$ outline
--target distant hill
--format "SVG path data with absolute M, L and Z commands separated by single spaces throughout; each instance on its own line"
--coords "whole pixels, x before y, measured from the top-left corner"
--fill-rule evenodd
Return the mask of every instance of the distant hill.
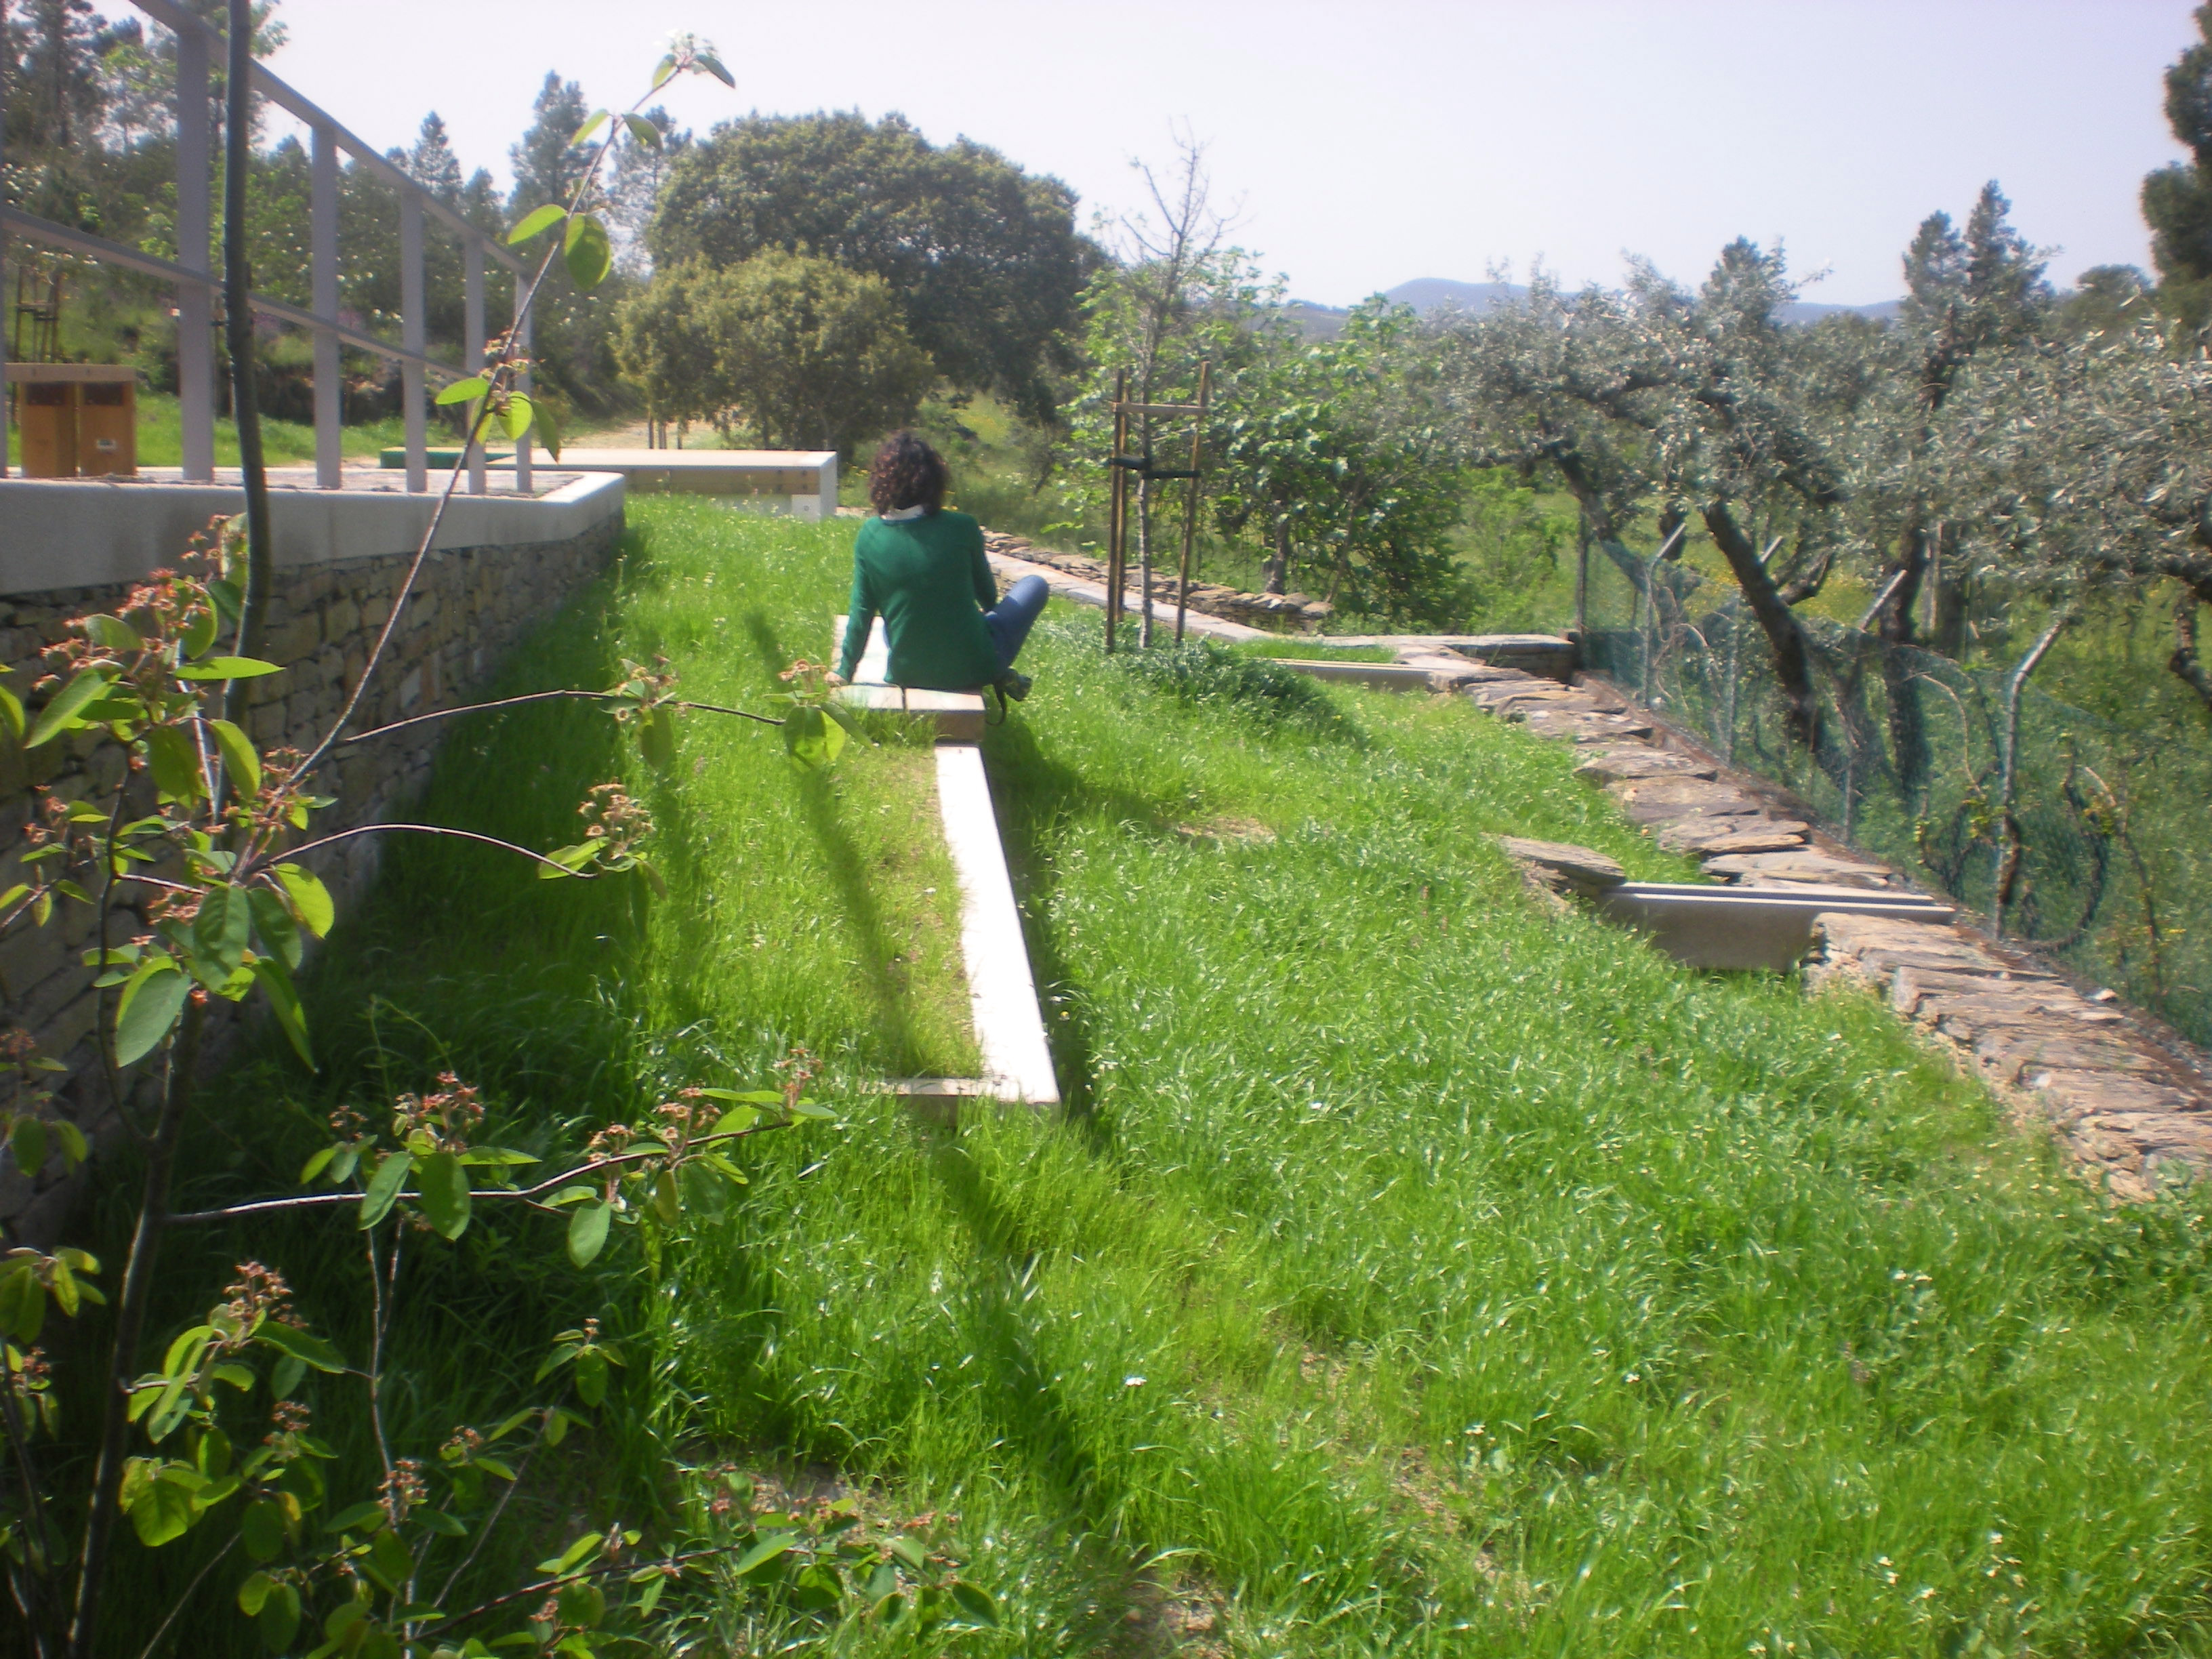
M 1384 297 L 1426 316 L 1447 309 L 1480 314 L 1499 304 L 1517 301 L 1528 293 L 1522 285 L 1500 283 L 1472 283 L 1438 278 L 1419 278 L 1385 291 Z M 1881 321 L 1895 318 L 1901 302 L 1890 301 L 1870 305 L 1855 306 L 1800 301 L 1785 307 L 1782 314 L 1787 323 L 1809 324 L 1832 314 L 1852 313 Z M 1294 299 L 1285 308 L 1308 338 L 1334 338 L 1340 331 L 1348 310 Z

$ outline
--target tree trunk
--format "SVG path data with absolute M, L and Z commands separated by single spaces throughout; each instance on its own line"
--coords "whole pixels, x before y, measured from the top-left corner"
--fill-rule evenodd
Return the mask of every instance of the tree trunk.
M 1917 805 L 1929 773 L 1929 753 L 1918 684 L 1902 647 L 1915 645 L 1915 611 L 1929 572 L 1931 535 L 1921 514 L 1914 512 L 1900 538 L 1897 560 L 1885 574 L 1886 597 L 1876 608 L 1874 630 L 1885 646 L 1880 657 L 1893 758 L 1903 794 Z
M 1929 648 L 1956 661 L 1962 656 L 1966 645 L 1969 574 L 1956 557 L 1953 538 L 1938 531 L 1929 550 L 1935 577 L 1934 613 L 1928 639 Z
M 2193 690 L 2208 708 L 2212 710 L 2212 671 L 2208 671 L 2198 655 L 2197 611 L 2200 600 L 2197 593 L 2185 586 L 2177 601 L 2175 617 L 2176 648 L 2167 662 L 2171 671 Z
M 1279 517 L 1273 527 L 1273 552 L 1265 566 L 1262 592 L 1271 595 L 1281 595 L 1286 592 L 1287 573 L 1291 558 L 1291 544 L 1287 517 Z
M 1151 520 L 1151 479 L 1145 471 L 1139 474 L 1137 521 L 1140 594 L 1139 648 L 1149 648 L 1152 640 L 1153 611 Z M 1151 465 L 1149 441 L 1144 451 L 1147 472 Z
M 1702 517 L 1711 537 L 1729 564 L 1749 608 L 1766 635 L 1777 678 L 1786 702 L 1785 726 L 1791 738 L 1809 750 L 1817 746 L 1820 726 L 1818 700 L 1811 676 L 1810 659 L 1802 626 L 1754 547 L 1724 502 L 1714 501 L 1702 508 Z

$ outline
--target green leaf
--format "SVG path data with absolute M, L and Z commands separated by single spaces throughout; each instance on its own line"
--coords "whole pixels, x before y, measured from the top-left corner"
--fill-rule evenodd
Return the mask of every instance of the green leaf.
M 629 113 L 622 118 L 634 141 L 657 150 L 662 148 L 662 136 L 659 128 L 650 120 L 640 114 Z
M 238 656 L 221 656 L 180 666 L 173 671 L 177 678 L 190 681 L 210 680 L 228 681 L 261 677 L 283 672 L 280 665 L 259 659 Z
M 140 1487 L 128 1511 L 141 1543 L 155 1548 L 181 1537 L 191 1527 L 196 1518 L 190 1492 L 182 1486 L 160 1474 Z
M 415 1516 L 427 1529 L 441 1536 L 457 1538 L 467 1536 L 467 1527 L 458 1519 L 440 1510 L 422 1510 L 416 1512 Z
M 0 1275 L 0 1335 L 25 1348 L 34 1343 L 42 1328 L 47 1296 L 28 1262 L 24 1262 Z
M 272 1655 L 282 1655 L 290 1649 L 301 1623 L 302 1609 L 298 1588 L 289 1583 L 275 1585 L 255 1622 L 264 1649 Z
M 119 653 L 135 653 L 145 648 L 146 641 L 134 629 L 117 617 L 105 614 L 96 614 L 85 618 L 84 631 L 88 640 L 106 650 Z
M 317 1069 L 304 1019 L 304 1013 L 289 971 L 280 956 L 258 956 L 252 965 L 252 973 L 269 998 L 272 1012 L 295 1053 L 312 1072 Z
M 579 214 L 571 218 L 564 234 L 563 256 L 572 281 L 580 290 L 588 290 L 597 286 L 611 272 L 612 258 L 611 240 L 603 224 L 593 216 Z
M 668 1227 L 673 1227 L 681 1218 L 680 1194 L 675 1171 L 664 1168 L 653 1179 L 646 1206 L 655 1220 Z
M 440 1151 L 422 1160 L 417 1169 L 417 1182 L 422 1206 L 434 1231 L 448 1240 L 458 1238 L 468 1227 L 471 1215 L 471 1190 L 466 1170 L 458 1157 L 449 1151 Z
M 595 1532 L 584 1534 L 571 1542 L 559 1557 L 547 1559 L 538 1564 L 538 1571 L 556 1577 L 567 1574 L 586 1564 L 599 1550 L 605 1540 L 604 1534 Z
M 339 1374 L 348 1370 L 347 1363 L 331 1343 L 297 1327 L 270 1320 L 261 1324 L 253 1334 L 256 1340 L 319 1370 L 329 1374 Z M 281 1394 L 289 1390 L 276 1390 Z
M 264 1498 L 247 1504 L 240 1517 L 240 1538 L 250 1560 L 263 1562 L 273 1559 L 284 1550 L 288 1534 L 287 1516 L 283 1505 L 275 1500 Z M 246 1607 L 241 1589 L 240 1608 L 251 1616 L 259 1608 Z
M 380 1528 L 389 1517 L 382 1504 L 373 1501 L 363 1501 L 352 1505 L 329 1518 L 324 1524 L 325 1533 L 332 1534 L 371 1530 L 370 1522 Z
M 368 1183 L 357 1225 L 362 1231 L 376 1225 L 392 1208 L 413 1164 L 413 1154 L 403 1150 L 388 1154 L 382 1159 Z
M 695 55 L 694 62 L 696 66 L 720 81 L 726 87 L 734 89 L 734 78 L 716 56 L 709 53 L 701 52 Z
M 510 440 L 518 443 L 530 429 L 535 416 L 535 407 L 532 399 L 520 393 L 509 398 L 502 416 L 503 426 Z
M 48 1148 L 46 1125 L 40 1120 L 27 1114 L 15 1118 L 9 1140 L 18 1170 L 33 1180 L 42 1170 L 46 1161 Z
M 81 710 L 106 695 L 112 681 L 112 669 L 97 665 L 82 669 L 45 705 L 23 745 L 35 750 L 72 726 Z
M 888 1547 L 894 1555 L 916 1572 L 926 1571 L 927 1564 L 927 1553 L 920 1544 L 908 1535 L 898 1534 L 888 1539 Z
M 272 1369 L 270 1378 L 270 1389 L 272 1398 L 280 1400 L 290 1397 L 304 1376 L 307 1368 L 305 1362 L 295 1355 L 287 1354 L 282 1357 Z
M 240 1583 L 236 1596 L 236 1603 L 240 1612 L 250 1618 L 259 1614 L 276 1582 L 266 1573 L 257 1570 Z M 270 1559 L 272 1555 L 256 1553 L 249 1525 L 246 1547 L 250 1558 L 258 1560 Z M 251 1517 L 255 1505 L 248 1508 L 247 1514 Z
M 66 1119 L 56 1121 L 52 1127 L 61 1142 L 65 1161 L 71 1167 L 82 1164 L 89 1156 L 89 1145 L 85 1136 L 75 1123 Z
M 205 788 L 198 749 L 185 729 L 172 726 L 152 726 L 143 733 L 149 769 L 161 797 L 188 805 L 204 797 Z
M 20 742 L 25 732 L 25 715 L 21 702 L 4 686 L 0 686 L 0 732 L 14 741 Z
M 560 459 L 562 444 L 561 429 L 557 411 L 552 404 L 541 402 L 534 405 L 537 436 L 556 462 Z
M 988 1628 L 999 1628 L 1000 1620 L 994 1601 L 984 1589 L 964 1581 L 955 1580 L 950 1587 L 952 1599 L 967 1622 Z
M 820 707 L 795 707 L 787 717 L 782 729 L 787 753 L 795 763 L 810 769 L 823 768 L 834 763 L 847 741 L 843 727 L 828 719 Z
M 514 246 L 527 240 L 565 219 L 567 216 L 566 210 L 557 204 L 546 204 L 534 210 L 522 219 L 508 234 L 507 239 L 508 245 Z
M 309 1184 L 327 1168 L 339 1150 L 337 1145 L 325 1147 L 312 1156 L 302 1168 L 298 1182 L 304 1186 Z
M 678 60 L 672 53 L 663 58 L 656 67 L 650 90 L 657 91 L 678 73 Z
M 636 722 L 641 755 L 656 771 L 666 772 L 676 760 L 675 722 L 672 714 L 666 708 L 656 707 L 642 711 Z
M 297 1588 L 288 1582 L 275 1585 L 255 1622 L 264 1649 L 272 1655 L 281 1655 L 290 1649 L 302 1620 L 302 1607 Z
M 155 1049 L 176 1023 L 192 984 L 167 957 L 158 957 L 142 967 L 125 988 L 114 1034 L 115 1060 L 118 1066 L 131 1065 Z
M 301 964 L 304 949 L 298 926 L 289 908 L 276 891 L 261 886 L 247 890 L 257 951 L 277 957 L 288 969 L 296 969 Z
M 304 926 L 318 939 L 325 938 L 335 921 L 334 902 L 322 881 L 294 862 L 275 866 L 274 872 L 290 897 Z
M 569 142 L 571 147 L 584 145 L 610 118 L 609 112 L 601 110 L 592 114 L 573 136 Z
M 241 799 L 258 798 L 261 789 L 261 767 L 258 755 L 244 731 L 230 721 L 216 719 L 206 722 L 215 738 L 234 793 Z
M 733 1570 L 736 1577 L 744 1577 L 779 1558 L 794 1547 L 798 1540 L 792 1534 L 781 1532 L 757 1544 L 740 1559 Z
M 250 942 L 252 920 L 249 897 L 244 890 L 227 885 L 218 885 L 204 890 L 198 915 L 193 921 L 191 937 L 195 957 L 218 965 L 227 975 L 240 966 Z
M 572 1214 L 567 1233 L 567 1248 L 572 1261 L 579 1267 L 588 1266 L 604 1249 L 611 1219 L 611 1207 L 603 1200 L 580 1206 Z
M 218 633 L 218 619 L 214 605 L 194 611 L 181 636 L 180 641 L 185 659 L 188 660 L 200 657 L 214 645 Z
M 586 1405 L 595 1409 L 604 1403 L 611 1372 L 606 1354 L 600 1349 L 591 1347 L 578 1352 L 574 1362 L 574 1375 L 578 1394 Z
M 467 402 L 483 396 L 489 389 L 489 383 L 483 375 L 478 374 L 454 381 L 441 390 L 434 399 L 435 404 L 441 406 Z
M 373 1577 L 381 1577 L 386 1588 L 396 1593 L 413 1574 L 414 1556 L 397 1531 L 388 1528 L 376 1533 L 373 1538 L 366 1565 Z

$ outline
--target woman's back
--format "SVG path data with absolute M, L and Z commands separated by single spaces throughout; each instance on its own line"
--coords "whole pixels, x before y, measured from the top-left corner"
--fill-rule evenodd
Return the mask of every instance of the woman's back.
M 848 665 L 865 644 L 867 617 L 882 615 L 890 642 L 889 677 L 896 684 L 920 688 L 959 690 L 989 684 L 1003 670 L 982 613 L 997 603 L 996 586 L 985 556 L 981 524 L 968 514 L 945 510 L 896 521 L 874 517 L 864 522 L 856 541 L 854 589 L 845 652 Z

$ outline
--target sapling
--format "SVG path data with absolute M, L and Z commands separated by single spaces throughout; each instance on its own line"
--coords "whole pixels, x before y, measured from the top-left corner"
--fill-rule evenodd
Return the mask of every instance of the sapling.
M 532 1455 L 607 1405 L 621 1352 L 591 1322 L 557 1338 L 537 1379 L 544 1394 L 492 1425 L 459 1425 L 435 1453 L 418 1455 L 392 1443 L 382 1415 L 387 1343 L 411 1234 L 458 1240 L 478 1217 L 504 1211 L 555 1222 L 571 1261 L 589 1266 L 619 1227 L 640 1231 L 655 1256 L 696 1195 L 744 1181 L 729 1151 L 739 1141 L 830 1115 L 805 1094 L 813 1066 L 801 1056 L 775 1090 L 683 1089 L 638 1121 L 605 1127 L 574 1166 L 539 1177 L 535 1157 L 482 1140 L 484 1106 L 476 1090 L 449 1073 L 432 1093 L 402 1095 L 375 1123 L 343 1107 L 294 1193 L 179 1216 L 171 1199 L 217 1000 L 264 1004 L 304 1065 L 317 1063 L 295 975 L 336 915 L 312 856 L 357 836 L 418 833 L 487 843 L 535 863 L 549 878 L 657 878 L 643 853 L 653 827 L 644 805 L 616 782 L 590 791 L 578 842 L 545 853 L 447 825 L 386 823 L 314 834 L 319 771 L 337 750 L 471 709 L 442 710 L 362 733 L 352 731 L 462 474 L 457 461 L 365 667 L 339 715 L 310 751 L 256 746 L 240 722 L 255 684 L 282 669 L 249 653 L 268 592 L 266 554 L 230 523 L 130 592 L 113 612 L 81 617 L 50 657 L 36 711 L 0 684 L 0 726 L 27 750 L 81 738 L 120 749 L 113 781 L 78 799 L 46 790 L 26 832 L 25 879 L 0 896 L 0 929 L 51 926 L 70 904 L 92 910 L 97 1054 L 116 1115 L 144 1157 L 142 1188 L 116 1305 L 88 1504 L 58 1504 L 48 1466 L 60 1423 L 41 1334 L 51 1310 L 67 1319 L 106 1299 L 100 1261 L 83 1249 L 16 1248 L 0 1258 L 0 1423 L 15 1492 L 0 1502 L 0 1553 L 33 1652 L 84 1659 L 102 1650 L 100 1613 L 123 1522 L 144 1547 L 161 1547 L 212 1524 L 228 1533 L 149 1645 L 157 1648 L 210 1573 L 242 1569 L 234 1599 L 273 1653 L 319 1631 L 319 1655 L 486 1653 L 483 1622 L 502 1611 L 531 1615 L 514 1641 L 584 1655 L 611 1624 L 651 1615 L 663 1586 L 747 1546 L 720 1538 L 639 1561 L 640 1529 L 617 1525 L 574 1539 L 526 1589 L 466 1608 L 450 1602 Z M 362 1240 L 371 1307 L 368 1352 L 349 1356 L 300 1317 L 281 1271 L 242 1261 L 222 1296 L 147 1370 L 141 1354 L 162 1238 L 169 1227 L 324 1209 L 348 1217 Z M 528 214 L 509 240 L 525 241 L 559 225 L 488 368 L 441 395 L 467 404 L 470 445 L 497 418 L 517 441 L 545 423 L 522 386 L 519 332 L 556 257 L 584 289 L 606 275 L 609 242 L 587 198 L 618 135 L 657 144 L 659 131 L 634 112 L 587 122 L 578 144 L 608 127 L 568 204 Z M 800 764 L 828 763 L 843 732 L 818 685 L 800 685 L 789 721 L 678 699 L 667 665 L 627 663 L 617 684 L 472 705 L 477 711 L 555 696 L 604 703 L 656 769 L 674 759 L 676 717 L 699 709 L 781 726 Z M 24 1173 L 82 1165 L 93 1150 L 43 1084 L 60 1066 L 20 1030 L 0 1036 L 0 1057 L 22 1084 L 0 1125 Z M 343 1503 L 325 1471 L 335 1455 L 294 1393 L 311 1371 L 360 1383 L 381 1471 L 374 1492 Z M 661 61 L 647 96 L 684 72 L 732 79 L 713 53 L 685 37 Z M 149 1060 L 161 1073 L 151 1107 L 135 1106 L 122 1073 Z M 641 1587 L 629 1614 L 602 1589 L 617 1574 Z M 954 1594 L 929 1571 L 912 1569 L 915 1593 Z M 738 1575 L 769 1585 L 768 1557 Z M 969 1617 L 988 1599 L 960 1587 Z

